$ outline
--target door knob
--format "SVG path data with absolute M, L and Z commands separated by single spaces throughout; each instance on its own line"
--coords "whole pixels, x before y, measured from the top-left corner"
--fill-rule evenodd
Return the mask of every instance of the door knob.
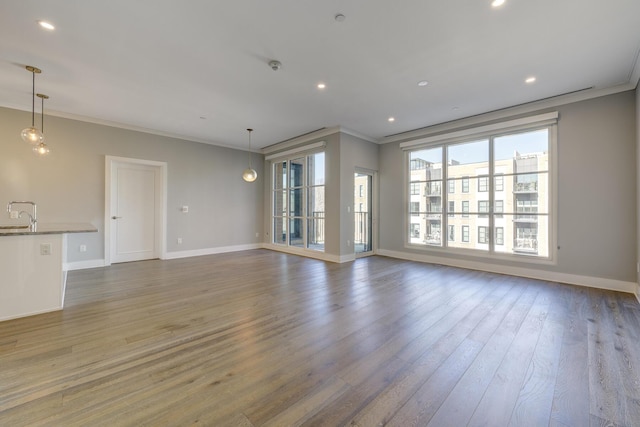
M 119 219 L 123 217 L 117 216 L 112 216 L 112 219 Z

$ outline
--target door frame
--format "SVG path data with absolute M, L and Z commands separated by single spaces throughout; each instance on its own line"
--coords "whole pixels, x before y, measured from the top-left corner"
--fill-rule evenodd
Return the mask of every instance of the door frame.
M 111 209 L 112 191 L 114 191 L 111 184 L 112 174 L 112 168 L 115 163 L 126 163 L 134 165 L 141 165 L 150 166 L 156 169 L 160 174 L 160 184 L 156 190 L 155 198 L 160 201 L 156 206 L 156 210 L 155 214 L 159 221 L 157 221 L 154 233 L 154 237 L 156 242 L 156 251 L 160 259 L 166 259 L 166 240 L 167 218 L 167 163 L 163 162 L 148 160 L 105 155 L 105 200 L 104 223 L 104 265 L 107 266 L 111 265 L 111 218 L 112 214 Z
M 352 187 L 355 189 L 355 173 L 364 174 L 371 176 L 371 187 L 370 192 L 371 198 L 370 202 L 371 206 L 371 251 L 359 253 L 355 252 L 355 242 L 353 246 L 355 257 L 356 259 L 371 256 L 377 254 L 378 229 L 377 225 L 378 211 L 377 195 L 378 181 L 378 173 L 377 171 L 359 167 L 355 167 L 353 176 L 354 180 Z M 351 239 L 355 234 L 355 229 L 353 231 Z M 353 209 L 355 213 L 355 205 Z

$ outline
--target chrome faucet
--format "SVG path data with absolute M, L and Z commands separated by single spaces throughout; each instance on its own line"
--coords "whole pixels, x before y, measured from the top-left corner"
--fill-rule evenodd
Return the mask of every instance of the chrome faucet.
M 23 214 L 27 214 L 29 218 L 29 225 L 30 231 L 36 231 L 37 225 L 37 207 L 35 202 L 27 201 L 10 201 L 7 206 L 7 211 L 10 216 L 13 210 L 13 204 L 27 204 L 32 205 L 32 214 L 25 211 L 20 211 L 18 214 L 18 218 L 21 218 Z

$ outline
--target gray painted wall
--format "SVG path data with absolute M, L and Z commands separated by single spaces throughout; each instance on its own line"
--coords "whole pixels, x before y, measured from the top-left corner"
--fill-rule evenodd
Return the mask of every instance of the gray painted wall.
M 68 262 L 104 259 L 104 203 L 105 155 L 168 162 L 167 215 L 167 252 L 206 249 L 263 242 L 263 182 L 262 155 L 253 153 L 255 166 L 259 175 L 258 180 L 251 184 L 243 181 L 241 175 L 248 162 L 247 152 L 150 134 L 49 116 L 45 118 L 46 141 L 53 151 L 48 158 L 37 158 L 20 138 L 18 133 L 32 121 L 29 113 L 0 107 L 0 207 L 10 200 L 25 199 L 37 202 L 39 222 L 90 222 L 98 228 L 99 233 L 76 235 L 69 235 Z M 189 205 L 189 214 L 182 214 L 179 208 L 184 205 Z M 79 244 L 87 244 L 87 252 L 79 253 Z M 2 217 L 0 223 L 9 223 L 8 217 Z M 177 245 L 177 237 L 183 238 L 183 245 Z
M 270 154 L 276 156 L 278 152 L 285 152 L 323 141 L 326 143 L 325 150 L 325 254 L 340 257 L 354 253 L 353 245 L 347 245 L 347 240 L 353 241 L 354 229 L 353 205 L 354 189 L 354 173 L 356 168 L 363 168 L 373 171 L 377 171 L 378 165 L 378 145 L 336 130 L 336 133 L 316 138 L 311 135 L 303 142 L 294 145 L 282 144 L 280 149 L 276 146 Z M 270 184 L 267 179 L 264 190 L 265 212 L 269 212 L 271 208 L 271 193 Z M 270 213 L 264 220 L 265 234 L 271 233 Z M 265 161 L 264 168 L 271 171 L 271 161 Z M 270 243 L 272 239 L 268 235 L 264 242 Z
M 340 214 L 340 255 L 353 255 L 355 251 L 353 244 L 348 245 L 347 241 L 353 242 L 355 230 L 354 229 L 355 224 L 354 211 L 354 174 L 357 168 L 366 169 L 373 172 L 377 172 L 379 167 L 378 163 L 379 157 L 379 145 L 358 138 L 349 134 L 340 133 L 340 151 L 341 161 L 340 174 L 341 178 L 340 193 L 340 203 L 341 207 Z
M 485 261 L 497 264 L 547 270 L 562 273 L 636 282 L 637 219 L 636 212 L 636 93 L 631 91 L 556 107 L 560 114 L 558 125 L 558 164 L 559 218 L 558 222 L 559 246 L 557 266 L 542 266 L 513 262 Z M 405 223 L 405 210 L 403 205 L 404 183 L 404 157 L 398 143 L 389 143 L 380 147 L 380 249 L 411 253 L 426 253 L 404 247 Z M 465 259 L 461 256 L 444 255 L 438 256 Z

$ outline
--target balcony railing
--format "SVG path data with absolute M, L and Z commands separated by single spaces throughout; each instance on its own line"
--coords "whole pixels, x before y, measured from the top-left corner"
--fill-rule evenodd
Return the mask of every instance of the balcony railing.
M 539 182 L 536 181 L 532 182 L 521 182 L 515 183 L 514 190 L 515 193 L 531 193 L 538 192 L 538 183 Z
M 313 216 L 309 222 L 308 239 L 308 245 L 323 245 L 325 240 L 325 230 L 324 211 L 313 211 Z
M 370 217 L 369 212 L 354 212 L 355 222 L 355 226 L 354 245 L 369 244 L 370 240 Z
M 538 249 L 538 240 L 534 238 L 514 238 L 514 251 L 532 253 L 536 253 Z

